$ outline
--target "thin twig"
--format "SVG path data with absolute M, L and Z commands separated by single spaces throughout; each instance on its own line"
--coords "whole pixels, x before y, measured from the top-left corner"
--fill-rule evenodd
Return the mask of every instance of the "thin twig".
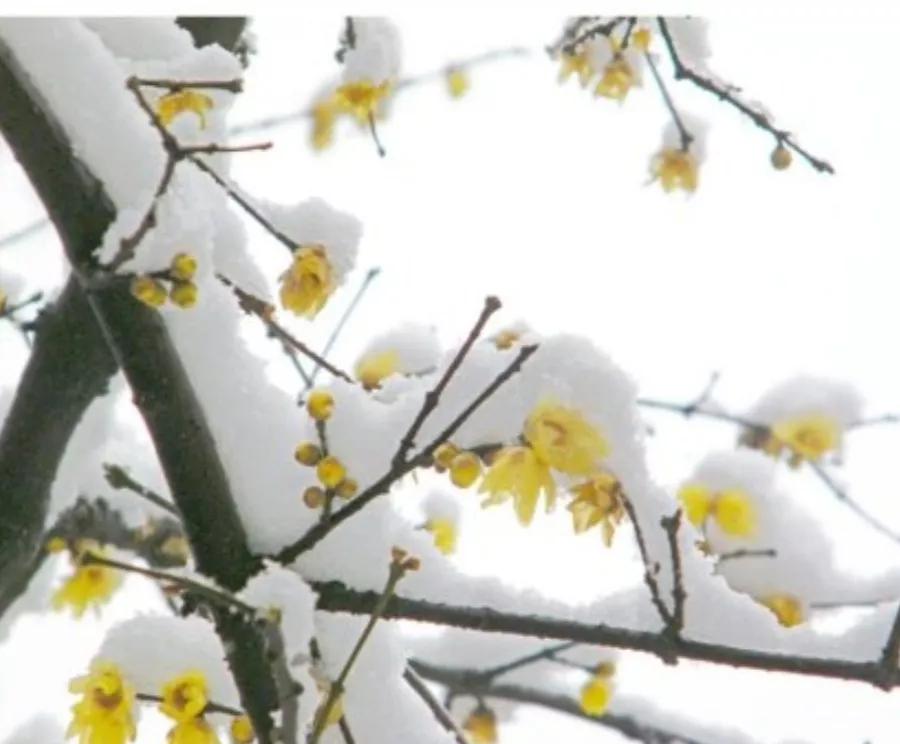
M 243 83 L 242 79 L 226 80 L 185 80 L 163 79 L 134 78 L 136 86 L 160 88 L 173 92 L 178 92 L 189 89 L 208 89 L 225 90 L 236 94 L 243 92 Z
M 404 671 L 404 679 L 426 704 L 436 719 L 448 733 L 452 735 L 457 744 L 470 744 L 465 735 L 458 726 L 444 705 L 438 700 L 418 674 L 410 665 Z
M 670 114 L 679 134 L 681 151 L 687 152 L 694 139 L 693 135 L 688 131 L 673 101 L 665 83 L 660 74 L 652 55 L 648 52 L 644 52 L 645 59 L 665 104 Z
M 479 671 L 480 678 L 486 681 L 490 681 L 500 676 L 509 672 L 542 660 L 554 659 L 557 654 L 579 644 L 574 641 L 569 641 L 552 645 L 505 663 Z
M 135 480 L 120 466 L 104 462 L 103 466 L 105 479 L 111 488 L 118 490 L 124 489 L 132 492 L 140 497 L 180 519 L 180 512 L 174 504 L 152 490 Z
M 392 468 L 399 468 L 406 459 L 410 450 L 415 444 L 415 439 L 424 423 L 437 406 L 442 394 L 475 343 L 481 334 L 488 320 L 501 306 L 500 300 L 494 296 L 489 296 L 485 299 L 483 308 L 467 337 L 435 386 L 426 393 L 421 408 L 407 431 L 401 439 L 397 450 L 392 460 Z
M 673 575 L 673 584 L 672 588 L 673 608 L 671 612 L 669 630 L 676 638 L 684 628 L 684 609 L 687 596 L 684 584 L 681 556 L 678 540 L 678 535 L 683 515 L 682 509 L 678 509 L 673 516 L 662 518 L 661 524 L 666 533 L 669 549 Z
M 437 448 L 451 437 L 468 418 L 507 381 L 518 372 L 526 361 L 538 349 L 537 345 L 523 346 L 516 357 L 440 434 L 414 458 L 405 462 L 397 468 L 391 467 L 385 474 L 334 514 L 328 522 L 320 522 L 314 525 L 300 538 L 277 553 L 273 558 L 278 562 L 285 565 L 294 561 L 299 555 L 315 546 L 335 528 L 364 508 L 372 501 L 389 490 L 391 485 L 418 466 L 427 462 Z
M 345 744 L 356 744 L 356 741 L 349 726 L 346 715 L 342 715 L 337 724 Z
M 6 247 L 26 238 L 50 226 L 50 220 L 45 217 L 35 221 L 19 229 L 0 238 L 0 248 Z
M 609 37 L 615 28 L 621 23 L 626 20 L 626 16 L 617 16 L 610 20 L 598 23 L 595 25 L 580 33 L 574 38 L 563 46 L 563 51 L 568 55 L 574 54 L 579 46 L 585 42 L 598 36 L 604 36 Z
M 219 713 L 236 717 L 244 715 L 243 711 L 229 706 L 214 702 L 207 702 L 207 703 L 201 714 L 210 713 Z M 154 694 L 137 692 L 134 697 L 139 701 L 146 702 L 159 703 L 163 701 L 162 697 Z
M 717 559 L 719 563 L 730 560 L 747 558 L 764 557 L 773 558 L 777 557 L 777 551 L 774 549 L 739 549 L 731 552 L 718 555 Z

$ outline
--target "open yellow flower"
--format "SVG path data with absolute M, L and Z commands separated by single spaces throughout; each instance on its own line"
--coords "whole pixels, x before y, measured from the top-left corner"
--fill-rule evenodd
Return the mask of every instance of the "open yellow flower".
M 564 52 L 560 55 L 560 69 L 558 79 L 560 83 L 564 83 L 573 74 L 577 74 L 582 87 L 586 87 L 595 73 L 592 66 L 588 50 L 584 48 L 579 51 L 571 54 Z
M 178 723 L 168 732 L 167 737 L 168 744 L 220 744 L 220 740 L 215 732 L 208 722 L 202 718 L 196 718 Z
M 741 489 L 726 489 L 715 493 L 707 486 L 697 483 L 687 483 L 679 490 L 678 497 L 684 509 L 685 515 L 691 523 L 700 528 L 710 518 L 714 519 L 724 533 L 734 537 L 749 537 L 755 532 L 757 525 L 757 513 L 750 497 Z
M 818 413 L 779 420 L 771 428 L 770 435 L 764 444 L 765 452 L 778 456 L 785 447 L 791 452 L 791 464 L 796 467 L 804 460 L 817 461 L 827 452 L 836 450 L 841 444 L 841 428 L 833 418 Z
M 120 571 L 101 565 L 78 565 L 73 573 L 55 593 L 52 600 L 53 607 L 58 610 L 71 606 L 74 616 L 80 618 L 90 605 L 96 608 L 107 602 L 122 582 Z M 103 557 L 106 553 L 94 540 L 80 540 L 72 559 L 77 563 L 86 551 Z
M 186 112 L 192 112 L 196 114 L 200 121 L 201 128 L 205 129 L 207 123 L 206 118 L 206 112 L 213 108 L 214 102 L 210 96 L 194 90 L 186 89 L 181 91 L 171 92 L 161 97 L 157 103 L 157 112 L 160 122 L 167 127 L 179 114 Z
M 482 506 L 488 506 L 501 503 L 512 497 L 515 510 L 520 523 L 527 526 L 532 521 L 540 493 L 544 492 L 546 496 L 547 511 L 551 510 L 555 502 L 555 484 L 547 464 L 538 457 L 530 447 L 515 446 L 505 448 L 499 452 L 485 475 L 479 488 L 479 492 L 490 494 Z
M 606 97 L 622 102 L 637 80 L 634 69 L 624 56 L 617 55 L 604 69 L 600 80 L 595 89 L 595 95 Z
M 698 164 L 696 158 L 687 150 L 671 148 L 666 148 L 655 155 L 651 162 L 651 173 L 654 181 L 658 179 L 665 192 L 670 192 L 678 188 L 691 193 L 696 190 L 698 183 Z
M 333 142 L 335 125 L 341 110 L 341 104 L 334 95 L 316 103 L 312 108 L 312 121 L 311 142 L 314 150 L 322 150 L 330 146 Z
M 352 114 L 361 122 L 367 122 L 376 115 L 379 104 L 390 94 L 391 88 L 390 83 L 386 81 L 376 85 L 372 80 L 362 80 L 344 84 L 338 88 L 335 95 L 336 99 L 342 108 Z
M 457 538 L 457 529 L 455 524 L 451 519 L 438 518 L 428 520 L 425 524 L 425 529 L 432 534 L 435 547 L 446 556 L 455 552 Z
M 356 379 L 360 381 L 366 390 L 370 390 L 378 388 L 384 380 L 399 371 L 400 362 L 399 355 L 394 349 L 368 354 L 357 362 L 354 372 Z
M 208 703 L 207 685 L 205 675 L 199 670 L 190 670 L 169 681 L 163 686 L 162 697 L 159 707 L 161 712 L 165 715 L 180 723 L 187 722 L 197 718 L 202 715 Z
M 758 601 L 772 612 L 782 626 L 789 628 L 802 624 L 806 618 L 806 614 L 803 605 L 800 600 L 793 596 L 788 594 L 774 594 L 760 598 Z
M 135 740 L 136 730 L 133 718 L 133 711 L 135 696 L 133 688 L 123 677 L 118 667 L 112 663 L 94 660 L 87 675 L 73 679 L 69 685 L 70 692 L 82 695 L 82 699 L 72 707 L 73 717 L 67 732 L 67 738 L 78 735 L 80 744 L 123 744 L 128 740 Z
M 621 496 L 621 485 L 616 477 L 605 471 L 599 473 L 587 481 L 572 488 L 575 497 L 567 508 L 572 513 L 574 532 L 579 534 L 602 522 L 604 544 L 608 547 L 611 545 L 616 526 L 624 519 L 626 513 Z
M 572 475 L 588 475 L 597 471 L 600 461 L 609 454 L 609 444 L 602 434 L 588 422 L 577 410 L 559 405 L 545 400 L 535 408 L 526 422 L 524 435 L 539 459 L 548 465 L 564 473 Z
M 613 690 L 612 677 L 615 667 L 611 664 L 604 664 L 599 666 L 596 673 L 581 689 L 580 702 L 580 707 L 585 714 L 597 717 L 602 716 L 607 710 L 612 697 Z
M 284 307 L 299 315 L 312 318 L 321 310 L 334 290 L 335 286 L 332 268 L 326 256 L 324 247 L 320 245 L 303 245 L 296 250 L 291 267 L 281 276 L 282 283 L 280 293 L 281 301 Z
M 233 718 L 230 727 L 230 733 L 232 741 L 236 744 L 251 744 L 255 738 L 255 732 L 248 715 L 244 714 Z

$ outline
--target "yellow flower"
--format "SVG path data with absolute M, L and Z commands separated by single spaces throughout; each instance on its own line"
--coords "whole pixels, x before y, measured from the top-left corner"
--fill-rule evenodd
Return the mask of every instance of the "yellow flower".
M 294 254 L 292 265 L 281 277 L 282 282 L 280 296 L 283 306 L 295 313 L 312 319 L 326 303 L 335 288 L 332 268 L 326 257 L 324 247 L 320 245 L 305 245 L 299 247 Z
M 575 498 L 567 507 L 572 514 L 574 531 L 579 534 L 602 522 L 604 543 L 608 548 L 611 544 L 616 526 L 625 518 L 625 511 L 621 496 L 621 485 L 616 477 L 606 472 L 602 472 L 587 481 L 572 488 Z
M 595 95 L 606 97 L 622 102 L 636 82 L 635 72 L 630 64 L 623 56 L 618 55 L 604 68 L 602 76 L 595 89 Z
M 321 483 L 327 488 L 334 488 L 340 484 L 346 476 L 346 468 L 335 456 L 326 456 L 317 464 L 317 475 Z
M 364 356 L 356 365 L 354 372 L 356 379 L 360 381 L 366 390 L 371 390 L 379 387 L 384 380 L 399 371 L 400 363 L 399 354 L 394 350 L 385 350 L 387 351 L 372 353 Z
M 184 90 L 170 93 L 161 97 L 157 103 L 157 112 L 160 122 L 167 127 L 177 116 L 184 112 L 194 112 L 200 120 L 201 128 L 206 129 L 206 112 L 214 107 L 214 101 L 210 96 L 193 90 Z
M 817 461 L 827 452 L 837 449 L 840 445 L 841 435 L 840 425 L 832 418 L 818 413 L 777 421 L 771 428 L 771 435 L 763 447 L 771 454 L 779 455 L 782 448 L 788 448 L 792 455 L 791 464 L 797 466 L 804 460 Z
M 195 718 L 178 723 L 168 732 L 167 739 L 168 744 L 219 744 L 219 739 L 215 732 L 207 721 L 202 718 Z
M 461 452 L 456 446 L 449 442 L 444 442 L 435 451 L 433 457 L 434 465 L 438 472 L 442 472 L 450 467 L 454 458 Z
M 688 520 L 697 527 L 702 527 L 706 520 L 711 517 L 716 521 L 723 532 L 734 537 L 749 537 L 755 532 L 757 524 L 756 510 L 749 496 L 741 489 L 726 489 L 716 493 L 705 485 L 697 483 L 688 483 L 679 490 L 678 497 L 681 502 Z
M 197 718 L 202 715 L 208 703 L 208 699 L 206 679 L 203 673 L 197 670 L 191 670 L 176 677 L 164 684 L 162 691 L 162 700 L 159 706 L 161 712 L 179 723 L 187 722 Z
M 143 303 L 151 307 L 156 308 L 160 307 L 165 303 L 167 295 L 165 288 L 158 280 L 146 275 L 137 275 L 132 281 L 130 287 L 130 291 L 132 295 Z
M 492 339 L 497 349 L 504 350 L 511 348 L 519 341 L 521 334 L 515 330 L 509 329 L 500 331 Z
M 191 254 L 182 252 L 177 254 L 171 259 L 169 269 L 172 276 L 177 280 L 186 282 L 192 280 L 196 274 L 198 263 L 196 257 Z
M 789 628 L 802 624 L 805 620 L 805 613 L 803 605 L 796 597 L 786 594 L 774 594 L 759 599 L 758 601 L 772 612 L 782 626 Z
M 465 69 L 458 67 L 452 67 L 447 70 L 446 75 L 447 90 L 450 96 L 455 99 L 461 98 L 468 90 L 470 86 L 469 77 Z
M 496 717 L 493 711 L 483 705 L 479 705 L 476 709 L 471 712 L 463 724 L 463 728 L 472 744 L 496 744 L 498 738 Z
M 303 465 L 310 466 L 315 466 L 320 460 L 322 456 L 322 452 L 319 446 L 310 441 L 304 441 L 299 444 L 295 450 L 294 456 L 297 462 Z
M 389 95 L 391 86 L 387 81 L 377 85 L 370 80 L 363 80 L 344 84 L 336 90 L 336 99 L 342 108 L 350 112 L 361 122 L 366 122 L 375 115 L 380 102 Z
M 184 309 L 188 309 L 196 305 L 198 297 L 198 289 L 197 285 L 190 281 L 175 281 L 169 293 L 169 297 L 176 306 Z
M 582 710 L 585 714 L 597 717 L 602 716 L 608 708 L 612 695 L 612 685 L 608 674 L 597 674 L 581 688 L 580 705 Z
M 310 393 L 306 403 L 307 410 L 309 414 L 314 420 L 321 421 L 327 420 L 332 414 L 334 406 L 334 399 L 330 392 L 326 390 L 313 390 Z
M 242 715 L 233 718 L 230 727 L 230 734 L 234 744 L 251 744 L 255 738 L 255 733 L 251 721 L 247 715 Z
M 666 192 L 670 192 L 677 188 L 692 192 L 696 190 L 698 182 L 698 163 L 692 154 L 688 151 L 679 149 L 667 148 L 658 153 L 651 162 L 651 172 L 654 180 L 658 179 Z
M 645 27 L 633 31 L 631 38 L 632 44 L 639 50 L 646 53 L 649 49 L 651 43 L 652 37 L 650 29 Z
M 79 744 L 121 744 L 136 737 L 133 710 L 135 696 L 133 688 L 122 676 L 118 667 L 111 663 L 102 661 L 93 661 L 87 675 L 73 679 L 69 684 L 69 691 L 84 697 L 72 707 L 73 717 L 66 734 L 67 738 L 79 735 Z
M 594 72 L 587 49 L 584 48 L 578 52 L 573 54 L 563 52 L 560 56 L 560 69 L 558 79 L 560 83 L 565 82 L 573 73 L 578 75 L 581 86 L 586 87 L 593 76 Z
M 75 617 L 81 617 L 89 606 L 93 605 L 97 608 L 109 600 L 121 583 L 121 574 L 115 569 L 100 565 L 78 565 L 73 575 L 68 578 L 53 596 L 52 602 L 55 609 L 59 610 L 67 606 L 71 607 Z M 78 545 L 73 559 L 77 562 L 86 551 L 102 557 L 107 553 L 94 541 L 82 540 Z
M 537 456 L 530 447 L 516 446 L 505 448 L 498 453 L 479 487 L 479 492 L 490 494 L 482 506 L 495 505 L 513 497 L 515 511 L 521 524 L 528 525 L 533 518 L 539 496 L 542 491 L 546 494 L 547 511 L 553 507 L 555 500 L 555 484 L 547 464 Z
M 312 109 L 312 116 L 313 126 L 311 134 L 311 142 L 314 150 L 323 150 L 333 143 L 335 123 L 340 112 L 340 103 L 332 96 L 315 104 Z
M 481 474 L 481 462 L 476 454 L 469 452 L 462 452 L 455 457 L 451 462 L 450 467 L 450 478 L 453 484 L 461 488 L 467 488 L 474 484 Z
M 455 552 L 457 537 L 457 531 L 456 526 L 451 520 L 438 518 L 429 520 L 425 524 L 425 529 L 429 531 L 432 535 L 435 547 L 443 554 L 448 555 Z
M 524 435 L 539 459 L 548 465 L 562 472 L 572 475 L 589 475 L 598 469 L 600 461 L 609 454 L 609 444 L 599 431 L 586 421 L 578 411 L 545 400 L 537 406 L 526 421 Z

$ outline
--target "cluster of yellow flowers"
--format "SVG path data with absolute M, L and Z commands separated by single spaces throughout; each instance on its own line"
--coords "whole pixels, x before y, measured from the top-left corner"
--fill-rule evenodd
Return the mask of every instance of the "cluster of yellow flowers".
M 579 49 L 561 52 L 559 82 L 564 82 L 574 74 L 578 76 L 581 85 L 584 89 L 599 75 L 599 79 L 594 88 L 594 95 L 623 102 L 631 88 L 639 83 L 639 77 L 632 63 L 626 55 L 626 42 L 613 36 L 602 38 L 599 43 L 609 43 L 611 55 L 608 61 L 598 69 L 592 55 L 591 47 L 583 43 Z M 645 27 L 633 31 L 627 43 L 638 53 L 643 54 L 648 52 L 652 38 L 650 30 Z
M 79 744 L 122 744 L 136 738 L 134 707 L 137 696 L 133 687 L 115 664 L 97 659 L 92 664 L 87 675 L 73 679 L 69 686 L 70 693 L 82 695 L 81 699 L 72 708 L 73 716 L 67 732 L 67 737 L 79 736 Z M 159 710 L 175 722 L 167 737 L 168 744 L 219 744 L 219 738 L 204 716 L 209 706 L 206 678 L 201 671 L 191 670 L 165 683 L 160 698 L 146 698 L 159 700 Z M 234 744 L 250 744 L 255 738 L 251 722 L 245 714 L 233 716 L 230 727 L 231 738 Z
M 321 486 L 310 486 L 303 492 L 303 501 L 310 508 L 320 508 L 330 496 L 335 495 L 344 499 L 351 499 L 358 490 L 358 483 L 352 478 L 348 477 L 346 467 L 339 459 L 324 452 L 322 445 L 309 441 L 304 441 L 297 446 L 294 453 L 295 460 L 302 465 L 316 468 L 316 474 Z M 334 397 L 326 390 L 312 390 L 309 395 L 306 402 L 307 411 L 311 418 L 323 425 L 332 414 L 334 407 Z
M 690 522 L 699 528 L 704 528 L 708 520 L 712 519 L 724 533 L 733 537 L 747 538 L 753 535 L 757 526 L 757 514 L 750 496 L 742 490 L 737 488 L 715 491 L 701 483 L 687 483 L 679 490 L 678 497 Z
M 70 550 L 70 556 L 75 567 L 75 571 L 54 594 L 51 602 L 56 610 L 71 608 L 74 615 L 80 618 L 90 605 L 97 608 L 108 601 L 121 584 L 120 571 L 99 564 L 81 565 L 84 554 L 89 553 L 102 557 L 108 552 L 94 540 L 80 539 Z M 70 547 L 60 538 L 52 538 L 46 546 L 47 552 L 58 553 Z
M 210 96 L 191 89 L 185 89 L 178 91 L 174 91 L 160 97 L 156 105 L 157 115 L 161 124 L 167 126 L 179 115 L 186 112 L 191 112 L 197 115 L 200 121 L 201 128 L 205 129 L 207 123 L 205 114 L 214 107 L 214 101 Z
M 689 149 L 675 148 L 664 148 L 654 156 L 651 162 L 651 173 L 653 180 L 658 180 L 664 191 L 669 192 L 679 189 L 689 192 L 695 191 L 698 184 L 698 161 Z
M 598 665 L 590 679 L 582 687 L 580 697 L 580 707 L 585 714 L 597 717 L 602 716 L 607 710 L 612 697 L 613 685 L 612 679 L 615 673 L 615 663 L 607 662 Z
M 294 253 L 292 264 L 281 276 L 280 298 L 283 306 L 296 314 L 313 319 L 324 306 L 336 287 L 333 269 L 327 258 L 324 246 L 315 244 L 299 246 Z
M 132 280 L 130 289 L 133 296 L 149 307 L 158 308 L 165 304 L 167 297 L 175 306 L 185 309 L 193 307 L 198 300 L 198 286 L 193 282 L 197 269 L 197 258 L 190 253 L 178 253 L 172 259 L 168 269 L 150 274 L 137 275 Z M 170 282 L 170 287 L 167 292 L 164 282 Z

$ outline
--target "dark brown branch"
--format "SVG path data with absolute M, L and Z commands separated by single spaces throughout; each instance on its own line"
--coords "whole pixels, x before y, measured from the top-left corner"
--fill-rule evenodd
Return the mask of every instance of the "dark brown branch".
M 483 681 L 490 681 L 502 675 L 540 661 L 555 659 L 557 654 L 576 646 L 578 642 L 568 641 L 540 649 L 536 651 L 522 656 L 511 661 L 481 670 L 477 673 Z
M 777 557 L 777 551 L 773 549 L 741 549 L 722 554 L 717 556 L 717 562 L 754 557 L 764 557 L 773 558 Z
M 282 549 L 273 557 L 276 561 L 286 565 L 294 561 L 299 555 L 315 546 L 335 528 L 367 506 L 371 501 L 387 492 L 396 481 L 420 465 L 426 463 L 441 444 L 449 439 L 469 417 L 507 381 L 518 372 L 526 361 L 538 349 L 536 345 L 522 347 L 511 364 L 498 375 L 492 383 L 480 394 L 427 446 L 413 459 L 405 462 L 398 468 L 391 468 L 385 474 L 334 514 L 328 522 L 319 522 L 312 527 L 298 540 Z
M 117 490 L 124 489 L 131 492 L 180 519 L 180 514 L 177 508 L 172 503 L 142 484 L 134 480 L 122 467 L 106 462 L 103 466 L 105 478 L 110 487 Z
M 770 133 L 775 139 L 777 144 L 788 147 L 802 157 L 818 172 L 834 173 L 834 169 L 829 163 L 814 156 L 794 142 L 789 132 L 776 128 L 766 115 L 743 102 L 729 89 L 699 74 L 684 64 L 677 49 L 665 18 L 658 16 L 657 21 L 674 69 L 675 80 L 688 80 L 698 87 L 730 105 L 745 115 L 758 127 Z
M 599 36 L 609 37 L 618 25 L 626 20 L 626 16 L 617 16 L 610 20 L 597 23 L 580 32 L 569 41 L 563 45 L 563 49 L 564 53 L 571 55 L 576 53 L 577 49 L 585 42 Z
M 225 80 L 187 80 L 165 79 L 134 78 L 135 84 L 141 87 L 161 88 L 173 93 L 191 89 L 207 89 L 222 90 L 237 94 L 243 92 L 243 79 Z
M 208 702 L 202 713 L 218 713 L 237 717 L 243 715 L 243 711 L 235 708 L 214 702 Z M 154 694 L 137 692 L 134 697 L 140 701 L 144 702 L 161 703 L 163 698 Z
M 435 410 L 442 394 L 475 343 L 481 334 L 488 320 L 502 306 L 498 297 L 490 296 L 485 299 L 483 308 L 480 314 L 465 340 L 435 386 L 426 393 L 421 407 L 406 433 L 402 437 L 398 448 L 392 460 L 392 468 L 399 468 L 406 459 L 410 451 L 415 444 L 415 439 L 429 415 Z
M 412 620 L 484 632 L 499 632 L 636 651 L 655 655 L 749 669 L 862 682 L 888 690 L 900 685 L 900 677 L 896 670 L 885 676 L 880 661 L 856 661 L 834 658 L 803 656 L 771 651 L 751 649 L 683 638 L 673 639 L 660 632 L 647 631 L 603 624 L 578 622 L 542 616 L 510 613 L 486 607 L 459 606 L 395 596 L 388 604 L 384 614 L 385 618 Z M 376 592 L 353 590 L 338 582 L 320 582 L 313 585 L 319 596 L 316 608 L 321 611 L 368 614 L 380 595 Z
M 662 518 L 661 525 L 666 533 L 673 573 L 673 585 L 672 589 L 673 607 L 671 614 L 671 620 L 668 631 L 677 637 L 684 628 L 684 609 L 687 596 L 684 584 L 680 549 L 678 542 L 678 536 L 683 514 L 682 510 L 678 509 L 673 516 Z
M 457 744 L 469 744 L 467 739 L 443 704 L 438 700 L 412 666 L 408 666 L 404 671 L 404 679 L 407 683 L 419 696 L 445 730 L 452 735 Z

